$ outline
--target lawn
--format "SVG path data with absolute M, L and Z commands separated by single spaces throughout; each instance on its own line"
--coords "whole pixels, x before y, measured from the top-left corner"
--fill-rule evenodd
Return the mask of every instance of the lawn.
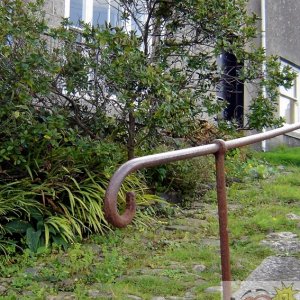
M 295 147 L 289 148 L 282 146 L 283 147 L 278 147 L 278 148 L 271 151 L 265 153 L 261 153 L 259 156 L 264 158 L 273 163 L 278 165 L 280 164 L 296 166 L 300 166 L 300 147 Z

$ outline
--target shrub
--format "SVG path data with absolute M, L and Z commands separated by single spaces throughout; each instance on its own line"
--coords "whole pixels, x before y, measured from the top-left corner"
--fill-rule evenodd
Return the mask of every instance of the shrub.
M 189 205 L 209 189 L 212 182 L 214 182 L 214 160 L 212 156 L 204 156 L 200 157 L 181 161 L 152 168 L 145 171 L 145 175 L 148 180 L 150 187 L 157 193 L 164 196 L 168 200 L 184 206 Z M 174 148 L 168 145 L 164 145 L 156 148 L 154 152 L 164 152 L 174 150 Z M 180 142 L 180 148 L 187 147 L 188 144 L 184 142 Z
M 260 158 L 260 156 L 258 153 L 254 153 L 251 149 L 246 147 L 247 148 L 240 148 L 234 149 L 228 152 L 226 158 L 226 168 L 227 182 L 231 184 L 231 181 L 242 181 L 246 179 L 244 178 L 251 179 L 264 179 L 269 177 L 275 173 L 275 169 L 271 166 L 270 166 L 268 162 Z
M 17 133 L 21 138 L 22 147 L 10 141 L 10 154 L 3 158 L 1 165 L 0 184 L 0 205 L 1 235 L 18 243 L 25 237 L 25 245 L 35 252 L 41 247 L 54 242 L 65 247 L 77 238 L 81 238 L 93 232 L 102 233 L 109 227 L 104 217 L 102 207 L 106 187 L 110 177 L 117 166 L 125 160 L 126 153 L 121 146 L 107 140 L 96 140 L 80 135 L 77 129 L 69 126 L 67 120 L 59 112 L 55 115 L 40 111 L 28 115 L 28 123 L 22 123 L 23 127 L 28 128 Z M 137 202 L 144 204 L 152 200 L 156 197 L 144 195 L 147 189 L 141 174 L 128 176 L 120 190 L 120 210 L 125 205 L 125 191 L 132 190 L 137 192 Z M 38 117 L 43 120 L 35 122 Z
M 26 246 L 35 253 L 39 247 L 47 246 L 53 242 L 59 245 L 66 247 L 68 242 L 73 242 L 93 232 L 100 233 L 104 233 L 109 227 L 104 217 L 102 208 L 105 190 L 109 180 L 109 173 L 105 173 L 103 169 L 91 171 L 84 169 L 66 168 L 63 164 L 60 168 L 44 173 L 44 177 L 42 181 L 35 177 L 26 177 L 13 183 L 0 185 L 0 189 L 1 235 L 15 241 L 21 241 L 23 236 L 25 237 Z M 125 181 L 120 192 L 120 209 L 124 208 L 125 200 L 125 191 L 132 190 L 136 191 L 137 195 L 137 202 L 144 204 L 148 201 L 155 200 L 154 196 L 145 196 L 146 187 L 141 178 L 136 175 L 130 175 Z

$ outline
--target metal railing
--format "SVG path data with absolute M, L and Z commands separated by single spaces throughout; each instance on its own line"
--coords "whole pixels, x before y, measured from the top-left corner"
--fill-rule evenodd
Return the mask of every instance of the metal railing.
M 120 215 L 117 208 L 117 200 L 118 192 L 126 176 L 131 173 L 137 170 L 177 161 L 211 154 L 215 155 L 216 167 L 216 180 L 219 226 L 221 262 L 223 293 L 223 300 L 230 300 L 231 296 L 231 277 L 230 258 L 228 228 L 228 220 L 226 192 L 225 171 L 225 155 L 227 150 L 252 144 L 290 132 L 300 128 L 300 122 L 292 125 L 287 125 L 283 127 L 258 134 L 228 141 L 216 140 L 212 144 L 168 152 L 141 157 L 133 159 L 123 164 L 115 173 L 111 179 L 106 192 L 104 203 L 104 210 L 107 221 L 113 225 L 120 228 L 127 226 L 132 220 L 135 214 L 136 209 L 135 196 L 134 192 L 128 192 L 126 196 L 126 208 L 124 213 Z

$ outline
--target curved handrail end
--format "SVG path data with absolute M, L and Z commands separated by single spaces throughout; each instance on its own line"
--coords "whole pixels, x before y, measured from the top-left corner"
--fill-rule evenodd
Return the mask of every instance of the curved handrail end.
M 105 219 L 114 226 L 118 228 L 123 228 L 130 224 L 134 217 L 136 212 L 136 208 L 135 193 L 133 192 L 127 192 L 126 195 L 126 207 L 124 212 L 121 216 L 118 212 L 117 205 L 117 199 L 113 199 L 116 197 L 111 197 L 110 198 L 108 194 L 106 194 L 104 202 L 104 211 Z

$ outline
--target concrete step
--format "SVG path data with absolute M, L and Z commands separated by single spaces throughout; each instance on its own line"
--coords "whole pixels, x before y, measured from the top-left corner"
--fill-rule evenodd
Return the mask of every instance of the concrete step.
M 268 257 L 251 273 L 245 281 L 241 282 L 233 282 L 232 287 L 234 292 L 232 300 L 300 300 L 300 261 L 299 257 L 300 249 L 300 241 L 297 235 L 291 232 L 276 232 L 268 235 L 261 243 L 273 250 L 276 255 Z
M 233 283 L 233 291 L 238 287 L 238 291 L 234 292 L 232 300 L 273 300 L 300 300 L 300 259 L 288 256 L 270 256 L 263 261 L 249 276 L 244 282 L 237 283 Z

